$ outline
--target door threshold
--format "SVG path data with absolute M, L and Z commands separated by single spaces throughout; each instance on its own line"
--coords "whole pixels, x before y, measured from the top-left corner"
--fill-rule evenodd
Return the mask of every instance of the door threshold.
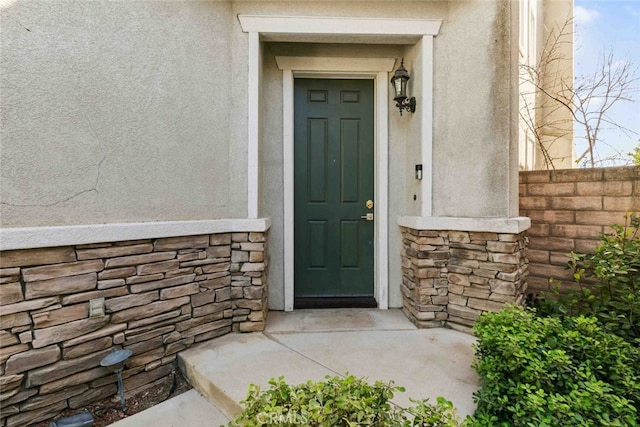
M 296 297 L 294 303 L 294 309 L 323 308 L 377 308 L 378 306 L 377 302 L 373 296 L 334 297 Z

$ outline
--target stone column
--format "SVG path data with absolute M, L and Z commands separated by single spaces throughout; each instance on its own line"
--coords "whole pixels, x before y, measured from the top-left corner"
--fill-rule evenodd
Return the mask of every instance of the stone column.
M 454 219 L 420 221 L 410 216 L 400 221 L 403 239 L 402 262 L 403 277 L 402 281 L 403 309 L 410 320 L 420 328 L 445 326 L 469 332 L 478 316 L 487 311 L 499 311 L 508 303 L 523 304 L 527 286 L 528 264 L 526 253 L 527 240 L 524 231 L 530 224 L 527 218 L 515 218 L 503 224 L 497 219 L 466 221 L 466 225 L 476 229 L 472 231 L 423 229 L 423 226 L 436 224 L 450 226 L 455 225 Z M 492 231 L 476 231 L 484 228 Z M 460 225 L 465 225 L 463 220 Z
M 443 235 L 437 231 L 419 230 L 402 227 L 403 240 L 402 261 L 403 278 L 401 287 L 403 298 L 403 309 L 408 318 L 419 327 L 442 327 L 447 319 L 448 291 L 447 266 L 450 256 L 448 243 Z
M 266 255 L 266 248 L 267 244 L 266 233 L 250 232 L 246 233 L 232 233 L 231 276 L 231 295 L 233 303 L 233 330 L 241 332 L 263 331 L 268 311 L 267 297 L 268 293 L 266 288 L 268 259 Z

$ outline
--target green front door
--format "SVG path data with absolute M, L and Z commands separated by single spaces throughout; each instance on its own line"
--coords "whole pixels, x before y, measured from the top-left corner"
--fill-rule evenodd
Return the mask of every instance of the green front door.
M 374 195 L 374 119 L 373 80 L 345 80 L 295 79 L 294 112 L 294 193 L 295 303 L 296 308 L 308 307 L 375 306 L 374 294 L 373 249 L 374 232 L 371 202 Z M 368 212 L 372 218 L 363 218 Z

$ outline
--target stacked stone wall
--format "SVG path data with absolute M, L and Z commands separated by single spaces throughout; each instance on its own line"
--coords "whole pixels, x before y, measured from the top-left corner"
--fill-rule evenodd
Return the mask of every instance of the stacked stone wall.
M 468 332 L 479 315 L 486 311 L 499 311 L 508 303 L 522 304 L 527 286 L 526 238 L 524 234 L 505 234 L 482 232 L 417 230 L 402 227 L 403 242 L 402 261 L 403 277 L 402 288 L 404 312 L 419 327 L 436 327 L 447 326 Z
M 402 228 L 403 243 L 402 260 L 402 270 L 403 274 L 401 289 L 403 297 L 403 310 L 409 319 L 419 327 L 443 327 L 448 317 L 447 309 L 448 301 L 448 290 L 447 267 L 450 255 L 448 243 L 445 239 L 447 233 L 440 233 L 436 231 L 418 230 L 407 228 Z
M 164 238 L 160 239 L 9 251 L 0 252 L 0 423 L 2 427 L 24 426 L 55 416 L 65 408 L 76 409 L 117 393 L 116 376 L 100 366 L 100 360 L 114 349 L 127 348 L 134 351 L 123 372 L 125 396 L 136 394 L 159 383 L 174 369 L 177 353 L 196 343 L 236 331 L 243 332 L 263 330 L 267 313 L 267 234 L 245 232 Z
M 599 234 L 612 231 L 610 226 L 616 223 L 623 224 L 627 213 L 640 213 L 640 166 L 623 167 L 520 172 L 520 215 L 531 217 L 531 227 L 528 232 L 529 244 L 528 256 L 530 263 L 529 292 L 533 294 L 549 289 L 549 279 L 563 283 L 563 288 L 569 288 L 575 285 L 572 279 L 572 272 L 566 268 L 569 252 L 593 253 L 598 242 Z

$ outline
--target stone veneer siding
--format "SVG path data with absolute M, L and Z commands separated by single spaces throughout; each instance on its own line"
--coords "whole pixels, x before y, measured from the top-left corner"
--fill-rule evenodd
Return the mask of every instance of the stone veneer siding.
M 154 386 L 173 370 L 177 353 L 195 343 L 236 331 L 259 331 L 264 328 L 267 312 L 267 280 L 266 233 L 245 232 L 193 236 L 0 252 L 0 426 L 23 426 L 54 416 L 67 407 L 75 409 L 117 393 L 116 376 L 98 364 L 112 349 L 127 348 L 134 352 L 123 373 L 125 394 L 130 396 Z M 89 300 L 103 300 L 106 314 L 90 317 Z
M 524 301 L 527 282 L 526 238 L 524 234 L 504 234 L 489 232 L 443 231 L 419 230 L 401 227 L 403 239 L 402 262 L 402 279 L 403 311 L 417 327 L 438 327 L 447 326 L 468 332 L 478 316 L 486 311 L 499 311 L 509 302 L 519 304 Z

